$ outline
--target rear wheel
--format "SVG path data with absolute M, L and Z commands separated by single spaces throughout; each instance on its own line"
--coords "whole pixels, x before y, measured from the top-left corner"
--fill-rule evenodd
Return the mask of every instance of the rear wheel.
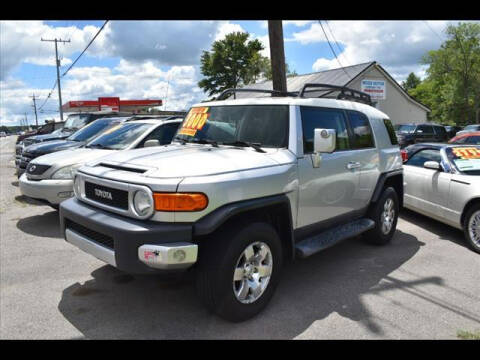
M 200 244 L 197 274 L 197 291 L 202 301 L 210 310 L 226 320 L 237 322 L 246 320 L 256 315 L 268 304 L 277 286 L 283 261 L 282 247 L 280 239 L 274 228 L 269 223 L 253 223 L 248 225 L 227 227 L 214 234 L 212 238 L 206 239 L 204 244 Z
M 389 243 L 394 235 L 398 219 L 399 207 L 399 203 L 397 194 L 393 187 L 387 187 L 383 192 L 381 196 L 371 209 L 369 215 L 370 218 L 375 221 L 375 227 L 372 229 L 364 233 L 364 238 L 370 243 L 377 245 L 383 245 Z
M 470 209 L 467 213 L 465 217 L 464 228 L 464 233 L 468 244 L 473 251 L 480 253 L 480 204 L 477 204 Z

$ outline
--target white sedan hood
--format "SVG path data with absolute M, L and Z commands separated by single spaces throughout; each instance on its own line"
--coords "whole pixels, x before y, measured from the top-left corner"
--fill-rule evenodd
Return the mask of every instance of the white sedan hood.
M 94 166 L 100 163 L 109 164 L 131 168 L 138 168 L 147 170 L 143 176 L 162 178 L 178 178 L 194 176 L 203 176 L 214 175 L 231 172 L 235 172 L 264 167 L 274 166 L 285 163 L 293 162 L 292 156 L 276 149 L 266 149 L 266 153 L 256 152 L 253 148 L 224 146 L 214 147 L 210 145 L 189 145 L 172 144 L 166 146 L 145 148 L 118 152 L 101 160 L 88 163 L 87 166 Z
M 32 163 L 37 164 L 54 166 L 58 168 L 71 165 L 80 164 L 96 159 L 109 154 L 116 151 L 114 150 L 100 149 L 82 148 L 77 149 L 67 150 L 55 152 L 41 156 L 32 160 Z

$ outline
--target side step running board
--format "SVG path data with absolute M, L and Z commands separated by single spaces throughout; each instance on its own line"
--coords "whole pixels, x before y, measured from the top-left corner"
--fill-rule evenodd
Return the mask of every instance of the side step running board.
M 372 229 L 375 225 L 374 220 L 363 218 L 343 225 L 338 226 L 312 236 L 301 241 L 295 245 L 296 252 L 296 256 L 300 258 L 306 258 L 339 242 L 358 235 L 368 230 Z

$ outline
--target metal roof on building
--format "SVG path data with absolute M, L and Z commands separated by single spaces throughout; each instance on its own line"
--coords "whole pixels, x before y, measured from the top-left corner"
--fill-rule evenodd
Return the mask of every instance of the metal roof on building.
M 300 91 L 305 83 L 324 83 L 332 85 L 345 86 L 374 63 L 376 62 L 367 62 L 369 63 L 364 63 L 337 69 L 333 69 L 319 72 L 288 77 L 287 80 L 287 90 L 291 92 Z M 250 84 L 244 87 L 256 89 L 272 89 L 272 81 L 268 80 L 260 83 Z M 235 96 L 238 98 L 271 96 L 267 94 L 255 93 L 239 93 Z

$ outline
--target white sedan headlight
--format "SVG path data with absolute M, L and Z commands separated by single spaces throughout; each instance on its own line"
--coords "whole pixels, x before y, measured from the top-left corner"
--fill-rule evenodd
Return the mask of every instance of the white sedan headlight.
M 73 179 L 76 171 L 83 164 L 73 164 L 75 165 L 66 166 L 58 170 L 52 175 L 52 179 Z
M 139 190 L 135 192 L 133 199 L 133 205 L 136 213 L 141 217 L 146 216 L 152 213 L 153 211 L 153 200 L 151 195 L 147 192 L 143 190 Z

